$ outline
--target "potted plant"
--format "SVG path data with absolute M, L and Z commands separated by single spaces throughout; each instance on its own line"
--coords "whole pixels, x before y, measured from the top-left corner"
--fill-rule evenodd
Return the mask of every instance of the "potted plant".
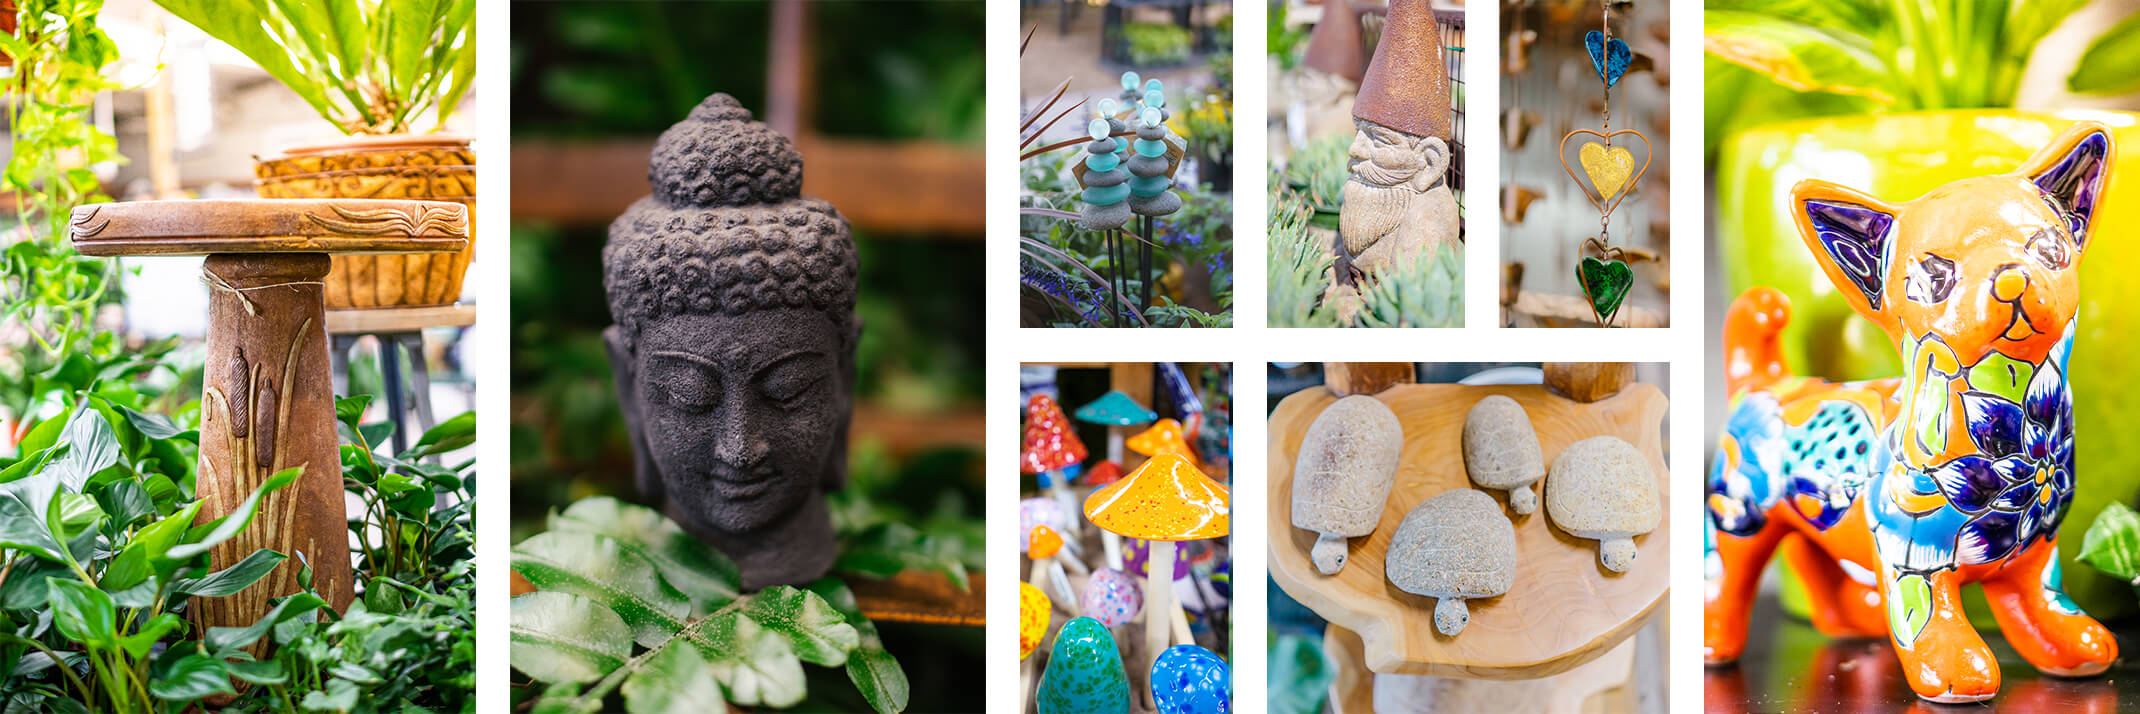
M 450 200 L 474 207 L 475 159 L 469 138 L 435 133 L 472 84 L 476 62 L 474 0 L 332 0 L 294 4 L 245 2 L 241 0 L 156 0 L 166 10 L 240 51 L 300 97 L 345 136 L 344 140 L 288 148 L 280 155 L 256 159 L 256 191 L 265 198 L 394 198 Z M 325 289 L 328 308 L 405 307 L 456 303 L 473 249 L 464 251 L 402 256 L 336 256 Z
M 1716 246 L 1725 268 L 1727 297 L 1758 284 L 1780 288 L 1793 300 L 1793 326 L 1783 334 L 1786 357 L 1798 372 L 1841 380 L 1894 376 L 1902 370 L 1885 335 L 1852 312 L 1804 250 L 1787 203 L 1791 184 L 1815 176 L 1903 201 L 1960 178 L 2010 170 L 2074 120 L 2094 119 L 2111 125 L 2120 148 L 2097 228 L 2101 235 L 2123 235 L 2140 225 L 2140 114 L 2080 110 L 2028 111 L 2014 109 L 2024 67 L 2039 42 L 2082 4 L 1974 0 L 1950 4 L 1823 3 L 1785 8 L 1740 0 L 1710 0 L 1705 17 L 1707 132 L 1715 163 Z M 2138 324 L 2122 307 L 2140 299 L 2140 285 L 2121 276 L 2140 262 L 2140 246 L 2101 240 L 2081 262 L 2084 289 L 2072 366 L 2078 440 L 2088 445 L 2083 483 L 2070 514 L 2079 522 L 2091 522 L 2108 502 L 2131 502 L 2140 488 L 2140 446 L 2114 438 L 2140 397 L 2127 395 L 2121 359 Z M 2086 93 L 2125 92 L 2140 86 L 2140 19 L 2128 18 L 2099 37 L 2067 78 L 2067 90 Z M 2067 590 L 2088 612 L 2110 617 L 2135 611 L 2128 587 L 2073 564 L 2078 541 L 2061 548 Z

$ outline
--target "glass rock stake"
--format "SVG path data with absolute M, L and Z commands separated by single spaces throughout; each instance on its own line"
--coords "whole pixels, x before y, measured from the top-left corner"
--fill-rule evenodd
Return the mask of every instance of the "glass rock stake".
M 848 222 L 828 202 L 799 195 L 803 162 L 790 140 L 757 121 L 731 96 L 715 93 L 660 136 L 648 172 L 654 195 L 640 199 L 612 224 L 603 255 L 607 296 L 616 324 L 604 331 L 618 394 L 633 442 L 639 487 L 687 530 L 736 559 L 745 589 L 805 584 L 827 573 L 837 553 L 825 493 L 844 485 L 859 321 L 854 315 L 858 262 Z
M 457 203 L 366 199 L 153 200 L 77 207 L 71 215 L 70 237 L 79 253 L 92 256 L 206 255 L 201 276 L 210 293 L 196 492 L 203 501 L 197 521 L 203 525 L 254 505 L 244 501 L 255 490 L 269 490 L 250 526 L 209 550 L 212 568 L 222 570 L 264 547 L 293 559 L 238 595 L 195 600 L 190 616 L 202 627 L 250 627 L 270 609 L 269 600 L 301 591 L 299 557 L 312 568 L 311 587 L 337 610 L 347 608 L 354 594 L 324 314 L 324 280 L 334 254 L 400 254 L 463 250 L 468 240 L 467 211 Z M 301 468 L 293 483 L 283 471 Z

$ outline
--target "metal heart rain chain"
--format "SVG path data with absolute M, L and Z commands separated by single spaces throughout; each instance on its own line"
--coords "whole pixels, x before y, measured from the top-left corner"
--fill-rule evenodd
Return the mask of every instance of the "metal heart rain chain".
M 1627 70 L 1633 55 L 1624 41 L 1611 35 L 1609 8 L 1605 13 L 1602 31 L 1589 31 L 1583 43 L 1605 90 L 1602 125 L 1600 129 L 1576 129 L 1566 134 L 1560 143 L 1560 159 L 1564 169 L 1599 211 L 1599 234 L 1581 242 L 1576 277 L 1599 325 L 1608 327 L 1627 297 L 1633 283 L 1633 271 L 1621 248 L 1610 245 L 1609 220 L 1613 212 L 1644 175 L 1653 155 L 1649 139 L 1637 130 L 1612 131 L 1610 127 L 1611 91 Z M 1614 144 L 1625 137 L 1641 140 L 1640 162 L 1629 146 Z M 1576 163 L 1571 165 L 1567 149 L 1571 140 L 1584 139 L 1577 150 Z

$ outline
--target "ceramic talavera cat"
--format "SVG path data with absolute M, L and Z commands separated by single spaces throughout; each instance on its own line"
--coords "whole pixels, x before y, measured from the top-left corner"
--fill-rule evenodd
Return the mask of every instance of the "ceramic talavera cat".
M 2025 660 L 2048 674 L 2082 677 L 2103 672 L 2118 655 L 2115 640 L 2064 595 L 2057 558 L 2057 536 L 2074 491 L 2072 396 L 2065 379 L 2079 295 L 2078 269 L 2112 158 L 2111 135 L 2103 125 L 2083 121 L 2063 133 L 2013 173 L 1959 180 L 1908 203 L 1890 203 L 1837 185 L 1810 179 L 1794 187 L 1791 205 L 1804 242 L 1857 311 L 1887 331 L 1907 365 L 1900 379 L 1833 384 L 1788 374 L 1776 337 L 1790 315 L 1787 299 L 1777 290 L 1757 287 L 1737 298 L 1727 314 L 1723 344 L 1732 403 L 1707 485 L 1705 657 L 1711 665 L 1735 662 L 1746 640 L 1748 610 L 1762 569 L 1779 547 L 1805 583 L 1816 628 L 1832 636 L 1889 636 L 1916 695 L 1937 702 L 1974 702 L 1996 695 L 2001 676 L 1993 654 L 1962 611 L 1959 588 L 1980 581 L 2003 633 Z

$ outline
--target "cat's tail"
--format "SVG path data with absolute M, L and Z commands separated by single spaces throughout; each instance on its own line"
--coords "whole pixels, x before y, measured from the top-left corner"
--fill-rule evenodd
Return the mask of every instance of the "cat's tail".
M 1779 336 L 1791 315 L 1790 300 L 1780 291 L 1772 287 L 1760 286 L 1749 289 L 1733 301 L 1725 315 L 1723 341 L 1728 394 L 1736 395 L 1749 389 L 1769 385 L 1790 375 L 1783 357 Z

